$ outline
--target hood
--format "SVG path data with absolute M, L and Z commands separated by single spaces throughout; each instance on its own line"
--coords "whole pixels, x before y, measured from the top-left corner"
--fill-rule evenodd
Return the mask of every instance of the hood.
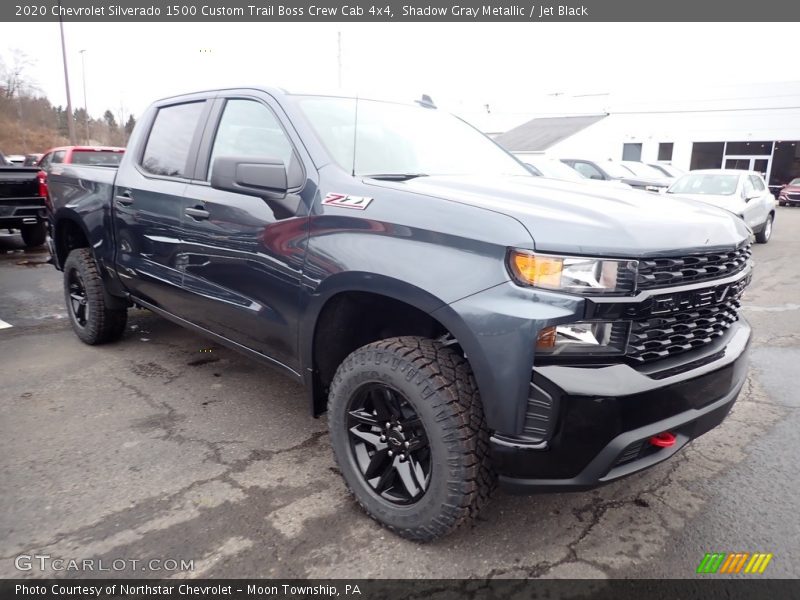
M 633 186 L 643 187 L 648 186 L 666 188 L 670 186 L 673 180 L 664 178 L 663 179 L 657 178 L 644 178 L 636 176 L 626 177 L 617 180 Z
M 641 191 L 598 187 L 533 177 L 434 176 L 421 177 L 403 182 L 369 181 L 371 185 L 416 193 L 470 205 L 505 214 L 519 221 L 532 235 L 535 250 L 565 253 L 628 257 L 683 254 L 733 248 L 750 237 L 746 225 L 730 213 L 702 203 Z
M 800 185 L 785 185 L 780 191 L 780 193 L 800 193 Z

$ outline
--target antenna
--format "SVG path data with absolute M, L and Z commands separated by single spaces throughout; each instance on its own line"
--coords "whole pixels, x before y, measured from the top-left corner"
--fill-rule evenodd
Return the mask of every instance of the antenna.
M 355 103 L 354 130 L 353 143 L 353 155 L 352 172 L 352 176 L 355 177 L 356 152 L 357 140 L 357 132 L 358 112 L 358 108 L 359 98 L 356 94 Z

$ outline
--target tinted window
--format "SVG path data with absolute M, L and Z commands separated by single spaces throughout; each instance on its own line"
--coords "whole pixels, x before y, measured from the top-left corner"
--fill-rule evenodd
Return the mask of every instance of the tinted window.
M 291 143 L 271 110 L 258 102 L 247 100 L 234 99 L 227 101 L 217 132 L 211 156 L 211 165 L 217 156 L 230 156 L 276 158 L 280 159 L 288 166 L 293 150 Z
M 73 151 L 72 160 L 73 164 L 80 164 L 106 166 L 118 166 L 124 153 L 109 151 Z
M 170 106 L 159 109 L 151 130 L 147 143 L 142 161 L 142 167 L 151 174 L 180 177 L 185 176 L 185 169 L 190 147 L 196 128 L 204 107 L 205 101 Z
M 60 151 L 57 151 L 53 154 L 52 161 L 51 161 L 53 164 L 58 163 L 63 163 L 66 153 L 65 149 Z

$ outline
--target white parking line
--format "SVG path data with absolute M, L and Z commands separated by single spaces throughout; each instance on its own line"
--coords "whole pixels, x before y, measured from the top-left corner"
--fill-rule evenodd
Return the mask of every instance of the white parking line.
M 12 325 L 0 319 L 0 329 L 12 328 Z

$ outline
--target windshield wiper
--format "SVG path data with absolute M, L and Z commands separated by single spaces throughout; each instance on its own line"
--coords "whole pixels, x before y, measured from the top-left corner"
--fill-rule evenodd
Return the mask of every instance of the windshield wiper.
M 362 177 L 382 180 L 397 181 L 405 181 L 420 177 L 427 177 L 428 175 L 424 173 L 380 173 L 378 174 L 370 174 L 362 175 Z

